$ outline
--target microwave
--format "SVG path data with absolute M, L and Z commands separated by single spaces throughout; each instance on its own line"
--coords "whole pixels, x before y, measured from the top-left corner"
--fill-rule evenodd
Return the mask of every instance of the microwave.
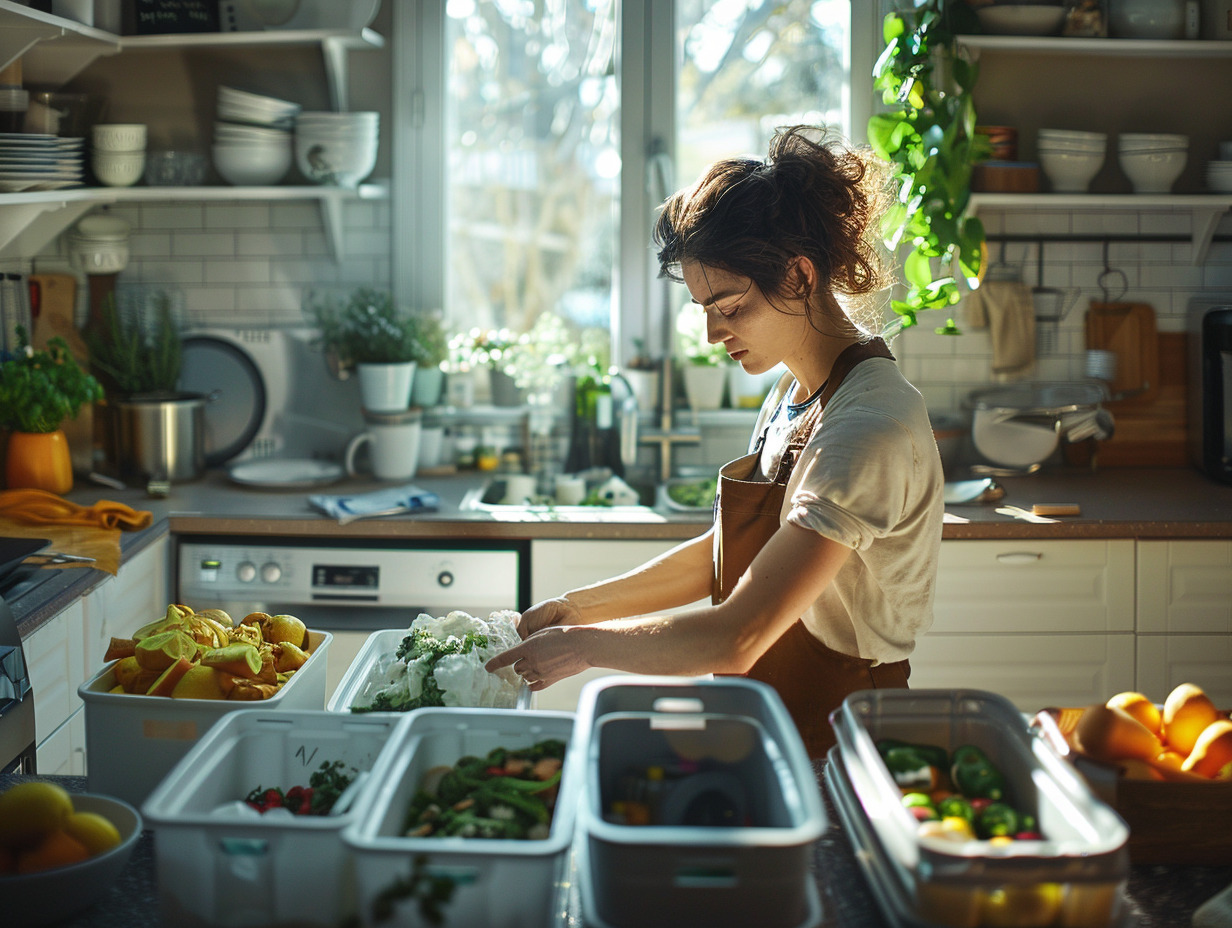
M 1232 484 L 1232 300 L 1216 305 L 1196 301 L 1191 305 L 1188 343 L 1189 355 L 1189 443 L 1192 458 L 1197 467 L 1213 479 L 1222 483 Z

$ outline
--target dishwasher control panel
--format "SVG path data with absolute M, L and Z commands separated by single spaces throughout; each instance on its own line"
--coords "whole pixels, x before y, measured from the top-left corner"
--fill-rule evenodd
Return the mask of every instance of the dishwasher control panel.
M 391 548 L 284 545 L 217 541 L 182 541 L 178 547 L 178 589 L 182 600 L 190 606 L 195 601 L 270 601 L 298 605 L 329 605 L 462 608 L 450 603 L 465 603 L 467 608 L 504 609 L 519 601 L 520 553 L 517 549 L 461 548 Z

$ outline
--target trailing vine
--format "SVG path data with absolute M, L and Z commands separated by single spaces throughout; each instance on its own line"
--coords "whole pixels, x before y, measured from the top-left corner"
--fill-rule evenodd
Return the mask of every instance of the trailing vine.
M 890 302 L 903 327 L 918 325 L 918 312 L 951 307 L 962 297 L 960 279 L 970 288 L 977 288 L 985 252 L 985 233 L 981 220 L 967 214 L 973 166 L 992 152 L 987 138 L 975 133 L 976 117 L 972 96 L 979 68 L 959 51 L 955 35 L 979 31 L 978 20 L 966 0 L 917 0 L 912 10 L 890 13 L 883 22 L 884 49 L 874 68 L 874 86 L 892 110 L 870 117 L 867 136 L 875 152 L 894 166 L 899 198 L 886 215 L 881 235 L 891 251 L 908 244 L 911 250 L 903 259 L 903 272 L 908 288 L 903 298 Z M 937 333 L 959 334 L 952 317 Z

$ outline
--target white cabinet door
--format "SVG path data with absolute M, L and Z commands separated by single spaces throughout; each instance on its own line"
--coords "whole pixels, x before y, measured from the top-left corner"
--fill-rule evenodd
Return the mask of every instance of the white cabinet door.
M 59 732 L 74 713 L 83 708 L 76 689 L 84 679 L 84 608 L 79 600 L 45 623 L 23 640 L 23 648 L 28 666 L 35 703 L 36 746 L 40 772 L 47 766 L 49 772 L 64 769 L 71 759 L 72 750 L 67 729 Z
M 1219 707 L 1232 707 L 1232 635 L 1164 635 L 1146 634 L 1137 636 L 1137 689 L 1158 703 L 1162 703 L 1173 688 L 1182 683 L 1191 683 L 1200 686 Z
M 1215 539 L 1186 541 L 1138 541 L 1137 599 L 1138 607 L 1137 630 L 1141 633 L 1187 633 L 1232 635 L 1232 541 Z
M 121 567 L 117 575 L 94 590 L 85 600 L 85 655 L 87 676 L 92 677 L 102 668 L 104 655 L 112 637 L 126 638 L 138 628 L 163 616 L 170 602 L 169 538 L 165 537 L 152 543 Z
M 1130 633 L 1051 635 L 997 634 L 993 635 L 929 634 L 920 639 L 911 660 L 911 688 L 974 688 L 999 693 L 1012 701 L 1021 711 L 1032 714 L 1048 706 L 1083 706 L 1104 700 L 1119 692 L 1134 689 L 1134 636 Z
M 1134 630 L 1134 541 L 1128 540 L 1043 541 L 1022 539 L 1009 541 L 955 540 L 942 542 L 936 591 L 934 632 L 959 633 L 1019 632 L 1037 634 Z
M 574 541 L 536 540 L 531 542 L 531 600 L 536 602 L 559 595 L 569 590 L 615 576 L 640 565 L 676 546 L 677 541 L 646 541 L 596 540 Z M 535 699 L 535 708 L 575 711 L 581 687 L 588 681 L 622 672 L 596 668 L 573 676 L 537 693 Z

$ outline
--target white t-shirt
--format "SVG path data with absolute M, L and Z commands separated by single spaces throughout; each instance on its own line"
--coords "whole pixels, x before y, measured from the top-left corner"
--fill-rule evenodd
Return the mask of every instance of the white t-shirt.
M 872 357 L 853 367 L 824 409 L 788 482 L 781 521 L 813 531 L 854 549 L 835 579 L 802 617 L 805 626 L 825 645 L 839 652 L 887 663 L 909 658 L 915 642 L 932 625 L 934 592 L 944 511 L 942 465 L 923 397 L 902 375 L 894 360 Z M 808 421 L 815 421 L 816 411 L 788 404 L 794 390 L 789 388 L 781 403 L 767 398 L 753 441 L 769 422 L 761 463 L 763 477 L 769 480 L 793 431 Z

